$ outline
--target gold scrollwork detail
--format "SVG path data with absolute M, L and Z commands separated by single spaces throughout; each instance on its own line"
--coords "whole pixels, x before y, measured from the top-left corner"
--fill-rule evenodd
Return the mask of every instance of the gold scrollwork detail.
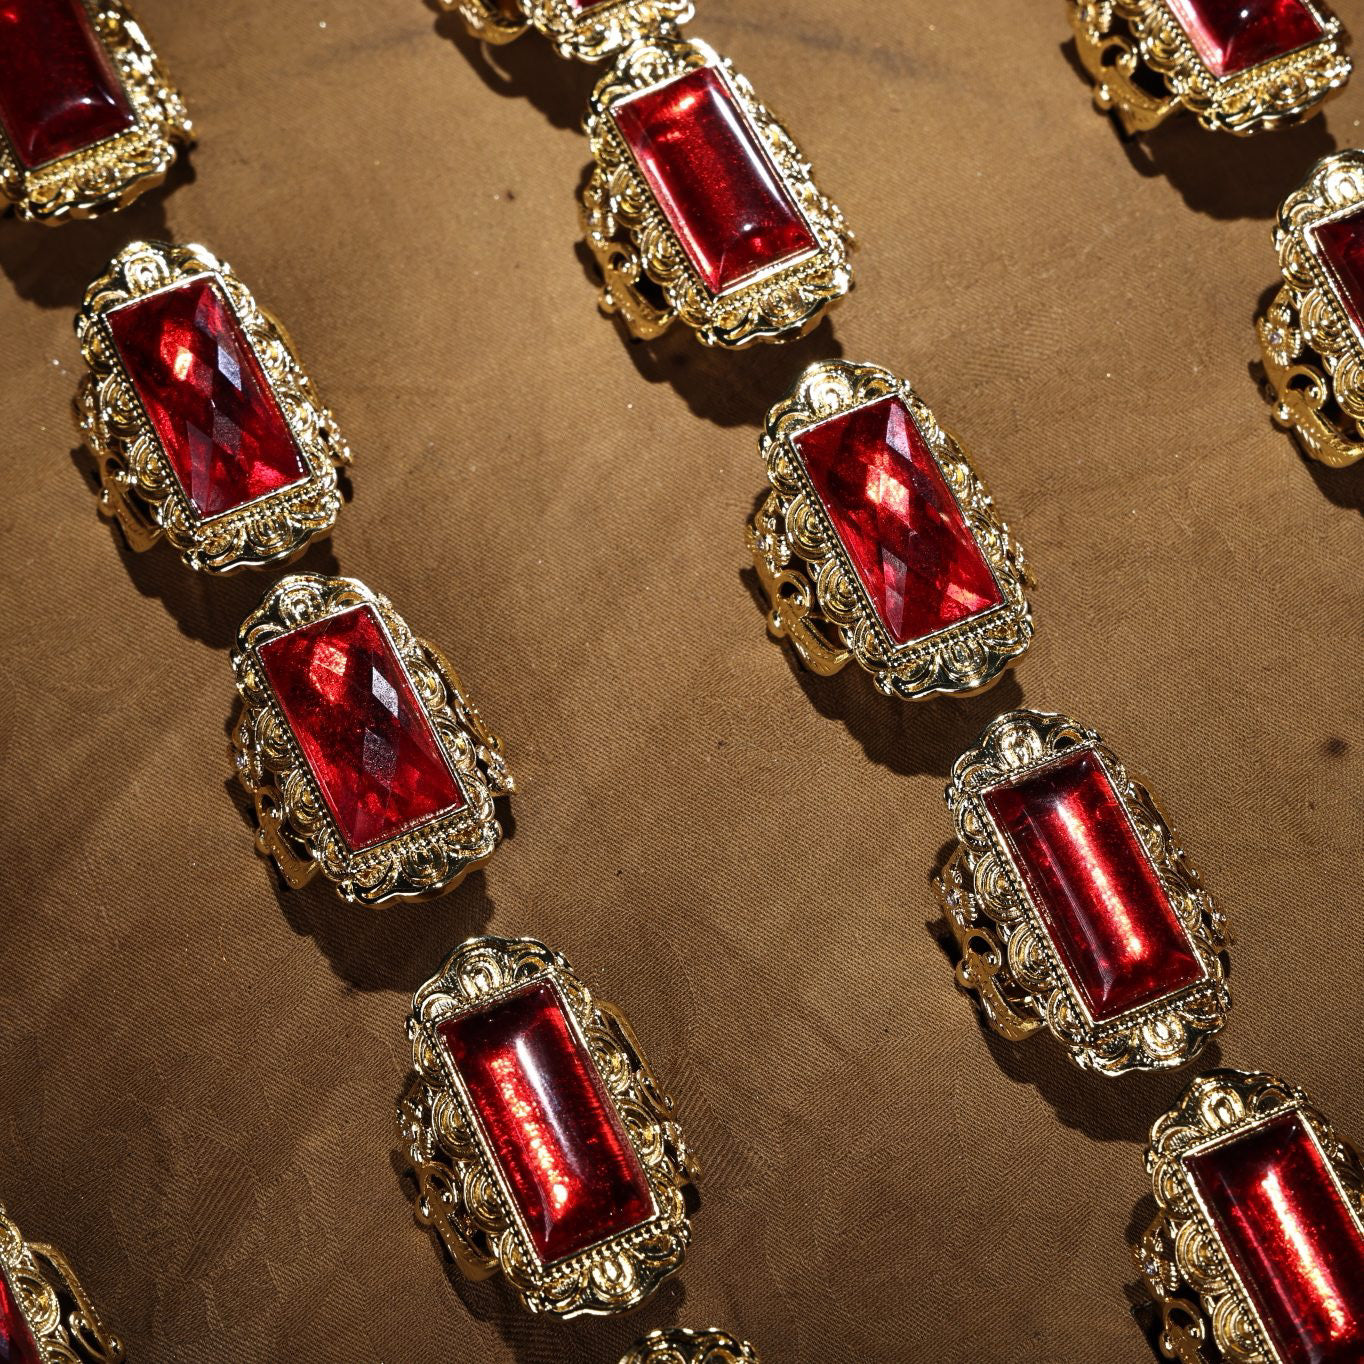
M 1095 107 L 1116 113 L 1127 134 L 1151 130 L 1181 107 L 1191 111 L 1206 128 L 1247 136 L 1301 121 L 1313 115 L 1350 78 L 1351 62 L 1344 50 L 1346 38 L 1339 21 L 1308 0 L 1322 26 L 1321 40 L 1241 72 L 1218 79 L 1207 66 L 1165 0 L 1070 0 L 1070 16 L 1080 59 L 1093 80 Z
M 808 367 L 790 394 L 770 410 L 760 445 L 772 489 L 747 530 L 747 544 L 769 604 L 768 627 L 775 638 L 788 638 L 803 662 L 817 674 L 830 675 L 855 658 L 885 695 L 918 700 L 938 693 L 969 693 L 989 687 L 1027 648 L 1033 633 L 1023 554 L 959 443 L 938 422 L 910 385 L 879 366 L 833 360 Z M 900 397 L 910 412 L 1000 589 L 1003 605 L 923 639 L 898 646 L 887 633 L 793 447 L 793 438 L 817 422 L 888 396 Z
M 680 318 L 706 345 L 739 348 L 758 342 L 793 340 L 816 325 L 823 310 L 853 287 L 849 253 L 853 238 L 840 210 L 820 192 L 796 143 L 768 108 L 758 100 L 749 82 L 705 43 L 661 35 L 624 52 L 594 90 L 585 120 L 594 166 L 583 192 L 582 215 L 587 242 L 603 273 L 600 307 L 608 315 L 618 314 L 637 339 L 653 339 Z M 640 174 L 610 115 L 612 103 L 699 67 L 716 69 L 753 125 L 761 143 L 814 234 L 818 247 L 813 253 L 716 297 L 703 283 Z
M 760 1356 L 752 1345 L 717 1329 L 696 1330 L 675 1328 L 656 1330 L 641 1340 L 621 1359 L 620 1364 L 761 1364 Z
M 597 1001 L 562 956 L 539 942 L 486 937 L 467 940 L 416 994 L 408 1024 L 416 1074 L 397 1111 L 404 1149 L 418 1183 L 417 1220 L 435 1231 L 464 1274 L 477 1279 L 501 1271 L 529 1311 L 565 1317 L 622 1313 L 640 1304 L 682 1264 L 690 1238 L 687 1195 L 700 1173 L 675 1117 L 673 1103 L 646 1062 L 624 1017 L 610 1005 Z M 553 984 L 576 1026 L 636 1152 L 649 1183 L 656 1211 L 647 1222 L 568 1258 L 547 1265 L 539 1260 L 436 1030 L 442 1022 L 536 980 Z
M 136 242 L 123 249 L 88 290 L 76 323 L 77 336 L 89 370 L 79 385 L 75 406 L 76 423 L 98 466 L 101 483 L 100 511 L 118 522 L 134 551 L 149 549 L 163 534 L 190 567 L 219 574 L 284 562 L 301 555 L 312 540 L 332 529 L 342 503 L 337 471 L 352 458 L 331 413 L 321 403 L 282 326 L 261 308 L 232 270 L 201 246 Z M 186 495 L 119 358 L 106 315 L 136 299 L 205 275 L 211 278 L 226 299 L 256 357 L 293 437 L 307 473 L 301 481 L 252 503 L 210 518 L 202 518 Z
M 281 580 L 242 625 L 231 660 L 243 706 L 233 733 L 233 758 L 238 778 L 256 805 L 258 851 L 276 862 L 290 887 L 299 888 L 320 870 L 347 900 L 375 907 L 393 898 L 422 899 L 444 894 L 494 853 L 502 836 L 493 801 L 515 791 L 498 739 L 490 732 L 451 665 L 438 650 L 416 638 L 388 600 L 355 580 L 297 573 Z M 465 805 L 374 847 L 352 851 L 338 830 L 261 668 L 257 650 L 273 638 L 362 604 L 377 612 L 466 796 Z
M 601 61 L 643 40 L 671 32 L 694 17 L 693 0 L 609 0 L 583 8 L 569 0 L 439 0 L 444 9 L 458 13 L 471 35 L 488 44 L 501 45 L 515 40 L 531 27 L 551 42 L 558 56 L 589 62 Z
M 144 192 L 163 183 L 180 146 L 191 143 L 193 130 L 180 94 L 172 84 L 137 21 L 122 0 L 81 0 L 89 13 L 95 35 L 106 50 L 135 114 L 137 124 L 123 133 L 36 168 L 24 167 L 4 137 L 0 135 L 0 191 L 14 202 L 16 213 L 23 219 L 51 225 L 124 207 Z
M 1110 1076 L 1136 1069 L 1168 1069 L 1190 1062 L 1223 1026 L 1230 1003 L 1224 955 L 1229 939 L 1226 917 L 1200 885 L 1176 838 L 1145 786 L 1132 777 L 1096 734 L 1059 715 L 1020 710 L 998 717 L 956 764 L 945 796 L 960 842 L 936 882 L 943 913 L 961 954 L 957 972 L 958 984 L 976 995 L 989 1027 L 1015 1041 L 1045 1026 L 1067 1047 L 1078 1065 Z M 1171 995 L 1098 1024 L 1091 1021 L 1030 897 L 984 808 L 982 794 L 1002 782 L 1015 780 L 1063 756 L 1090 749 L 1105 769 L 1203 968 L 1204 978 Z

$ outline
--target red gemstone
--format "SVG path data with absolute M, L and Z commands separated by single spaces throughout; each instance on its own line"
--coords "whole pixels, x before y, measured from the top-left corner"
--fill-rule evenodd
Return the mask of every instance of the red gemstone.
M 1003 604 L 1001 591 L 931 452 L 903 401 L 891 396 L 821 422 L 793 437 L 797 452 L 883 625 L 898 646 L 920 639 Z
M 1306 239 L 1324 265 L 1341 300 L 1357 331 L 1364 337 L 1364 210 L 1356 210 L 1345 215 L 1306 229 Z
M 1204 978 L 1205 972 L 1121 800 L 1100 760 L 1088 749 L 1061 758 L 1020 779 L 988 789 L 982 800 L 1003 837 L 1014 866 L 1025 885 L 1062 963 L 1095 1023 L 1100 1023 L 1171 994 Z
M 1222 78 L 1262 64 L 1320 40 L 1326 31 L 1303 0 L 1169 0 L 1172 11 L 1197 51 L 1214 76 Z
M 118 307 L 107 315 L 118 354 L 187 499 L 201 518 L 218 516 L 303 480 L 307 474 L 292 433 L 229 302 L 211 276 L 201 276 Z
M 812 253 L 819 245 L 749 119 L 719 71 L 703 66 L 612 104 L 609 113 L 681 245 L 710 292 L 718 296 L 770 268 Z
M 323 619 L 269 641 L 258 650 L 264 672 L 344 840 L 355 851 L 372 847 L 466 804 L 438 738 L 376 613 L 367 604 Z
M 562 1260 L 650 1220 L 655 1210 L 648 1179 L 592 1059 L 579 1038 L 554 987 L 542 981 L 442 1024 L 439 1029 L 542 1262 Z
M 1283 1364 L 1357 1364 L 1364 1359 L 1364 1229 L 1346 1204 L 1321 1147 L 1301 1114 L 1289 1112 L 1239 1136 L 1183 1158 L 1185 1167 L 1240 1282 L 1250 1298 Z
M 43 1364 L 32 1330 L 20 1308 L 16 1294 L 4 1270 L 0 1266 L 0 1364 Z
M 0 0 L 0 124 L 20 164 L 31 170 L 122 133 L 137 125 L 136 116 L 108 55 L 94 31 L 88 12 L 81 0 Z

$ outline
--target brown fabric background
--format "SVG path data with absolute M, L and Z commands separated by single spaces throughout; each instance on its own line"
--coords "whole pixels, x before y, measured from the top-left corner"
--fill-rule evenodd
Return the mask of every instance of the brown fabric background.
M 995 712 L 1025 701 L 1091 722 L 1150 780 L 1236 924 L 1235 1011 L 1219 1056 L 1291 1076 L 1361 1141 L 1358 860 L 1364 785 L 1358 678 L 1364 603 L 1364 473 L 1311 468 L 1271 425 L 1251 373 L 1255 302 L 1277 277 L 1267 232 L 1273 208 L 1319 155 L 1360 138 L 1364 79 L 1303 130 L 1241 143 L 1180 123 L 1130 148 L 1090 109 L 1060 4 L 704 0 L 694 31 L 730 54 L 788 121 L 862 238 L 857 293 L 807 342 L 735 355 L 705 353 L 683 334 L 635 347 L 598 314 L 577 243 L 575 199 L 587 152 L 575 125 L 594 75 L 529 38 L 489 59 L 422 0 L 140 0 L 141 17 L 189 99 L 202 142 L 172 186 L 112 220 L 53 231 L 0 223 L 0 424 L 5 449 L 3 677 L 6 849 L 0 957 L 0 1195 L 30 1236 L 64 1245 L 128 1342 L 134 1364 L 357 1360 L 405 1364 L 608 1364 L 653 1325 L 719 1324 L 750 1336 L 772 1362 L 1149 1361 L 1127 1301 L 1144 1132 L 1190 1076 L 1108 1082 L 1075 1072 L 1048 1039 L 1011 1047 L 985 1037 L 933 934 L 930 873 L 950 833 L 940 794 L 951 762 Z M 344 907 L 325 886 L 287 895 L 259 860 L 227 774 L 228 644 L 268 578 L 197 579 L 164 548 L 134 559 L 96 515 L 67 412 L 80 369 L 70 321 L 88 280 L 137 235 L 204 241 L 286 322 L 355 449 L 354 500 L 306 566 L 361 576 L 457 660 L 522 779 L 513 836 L 484 874 L 435 905 L 374 913 Z M 523 1316 L 496 1285 L 462 1286 L 418 1227 L 396 1175 L 393 1105 L 409 1065 L 402 1027 L 409 995 L 460 938 L 486 930 L 545 938 L 633 1017 L 709 1169 L 684 1274 L 632 1319 L 554 1325 Z M 820 682 L 765 636 L 741 538 L 762 479 L 755 427 L 807 361 L 841 353 L 904 372 L 969 446 L 1034 562 L 1037 642 L 1018 676 L 982 698 L 911 706 L 880 700 L 858 670 Z

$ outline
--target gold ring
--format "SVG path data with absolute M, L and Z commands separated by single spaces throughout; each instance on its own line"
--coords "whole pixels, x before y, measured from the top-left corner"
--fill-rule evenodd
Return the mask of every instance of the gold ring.
M 670 31 L 694 17 L 693 0 L 439 0 L 444 9 L 458 13 L 470 35 L 493 46 L 512 42 L 532 27 L 551 42 L 559 56 L 589 62 L 606 59 L 636 43 Z
M 713 1329 L 698 1331 L 686 1329 L 655 1330 L 637 1344 L 621 1359 L 620 1364 L 761 1364 L 760 1356 L 750 1343 L 738 1340 L 724 1332 Z

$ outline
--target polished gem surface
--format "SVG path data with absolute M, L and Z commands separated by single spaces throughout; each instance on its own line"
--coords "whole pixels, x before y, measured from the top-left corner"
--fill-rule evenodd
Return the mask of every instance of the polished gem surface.
M 116 349 L 183 491 L 201 519 L 220 515 L 303 480 L 306 471 L 291 432 L 230 304 L 210 277 L 202 276 L 132 301 L 107 314 Z
M 373 608 L 365 605 L 320 620 L 263 644 L 258 651 L 265 674 L 344 840 L 354 851 L 369 848 L 464 805 L 465 800 L 431 724 Z
M 1306 229 L 1307 240 L 1325 266 L 1340 299 L 1359 334 L 1364 337 L 1364 209 L 1357 210 Z
M 989 788 L 982 796 L 1065 968 L 1095 1022 L 1102 1022 L 1195 983 L 1206 974 L 1105 768 L 1092 751 L 1084 750 L 1056 760 L 1021 779 Z
M 1227 1254 L 1284 1364 L 1357 1364 L 1364 1359 L 1364 1234 L 1344 1201 L 1319 1144 L 1302 1116 L 1290 1112 L 1235 1138 L 1184 1158 L 1185 1167 Z
M 997 583 L 932 454 L 902 400 L 891 396 L 819 423 L 793 437 L 796 450 L 883 625 L 897 646 L 925 637 L 1003 604 Z
M 0 1268 L 0 1364 L 43 1364 L 33 1333 L 20 1309 L 15 1291 L 3 1268 Z
M 1320 40 L 1325 30 L 1303 0 L 1167 0 L 1175 16 L 1207 67 L 1219 78 L 1247 70 Z
M 0 123 L 22 166 L 32 170 L 135 127 L 137 118 L 81 0 L 0 0 Z
M 610 114 L 660 208 L 708 290 L 718 296 L 770 268 L 811 253 L 818 245 L 750 120 L 717 70 L 703 66 L 611 105 Z
M 439 1028 L 540 1258 L 545 1264 L 565 1258 L 647 1221 L 655 1212 L 647 1177 L 596 1068 L 573 1029 L 554 986 L 541 981 L 442 1024 Z

